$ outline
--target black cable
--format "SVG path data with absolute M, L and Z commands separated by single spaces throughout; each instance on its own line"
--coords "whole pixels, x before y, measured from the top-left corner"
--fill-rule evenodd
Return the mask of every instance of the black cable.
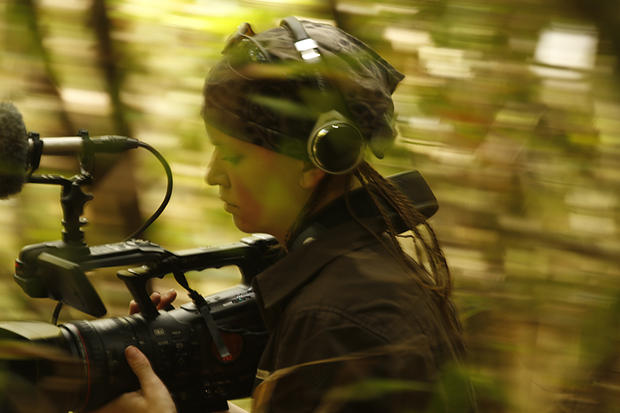
M 142 234 L 161 214 L 166 207 L 170 199 L 173 188 L 173 176 L 169 164 L 159 152 L 149 144 L 140 141 L 137 145 L 150 151 L 159 161 L 162 165 L 166 173 L 167 179 L 167 186 L 166 193 L 158 209 L 146 220 L 141 227 L 125 238 L 125 241 L 135 238 Z
M 63 303 L 60 301 L 58 301 L 54 309 L 51 322 L 53 323 L 51 324 L 57 325 L 58 320 L 60 312 L 63 306 Z

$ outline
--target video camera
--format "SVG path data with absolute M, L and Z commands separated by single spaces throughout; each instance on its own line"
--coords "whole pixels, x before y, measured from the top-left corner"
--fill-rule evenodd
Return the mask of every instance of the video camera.
M 122 242 L 95 246 L 86 245 L 81 227 L 87 222 L 82 216 L 84 204 L 93 198 L 80 187 L 91 182 L 92 154 L 82 154 L 79 174 L 70 178 L 58 176 L 28 174 L 26 182 L 60 185 L 63 216 L 62 240 L 25 246 L 16 261 L 14 279 L 30 297 L 50 298 L 96 317 L 106 315 L 106 308 L 85 272 L 105 267 L 140 266 L 118 271 L 117 276 L 123 281 L 140 307 L 140 313 L 122 317 L 75 321 L 56 325 L 59 308 L 55 311 L 53 323 L 28 321 L 0 322 L 0 351 L 3 355 L 4 372 L 12 378 L 4 392 L 18 394 L 26 389 L 28 402 L 48 407 L 51 412 L 86 411 L 95 409 L 123 393 L 139 389 L 139 383 L 124 358 L 124 348 L 131 344 L 141 349 L 149 359 L 155 371 L 168 387 L 180 413 L 228 409 L 226 400 L 250 396 L 257 364 L 266 342 L 267 336 L 250 284 L 253 277 L 278 259 L 280 255 L 276 240 L 268 235 L 256 234 L 229 245 L 172 252 L 148 241 L 132 238 Z M 230 265 L 238 266 L 243 277 L 239 285 L 206 297 L 191 289 L 184 273 Z M 156 310 L 147 293 L 147 281 L 161 277 L 171 273 L 194 301 L 176 309 Z M 172 191 L 172 175 L 165 159 L 149 146 L 168 174 L 168 191 L 160 208 L 135 234 L 141 233 L 163 211 Z M 6 401 L 0 407 L 1 411 L 21 411 Z M 19 356 L 7 358 L 17 347 Z M 79 135 L 88 140 L 87 131 Z

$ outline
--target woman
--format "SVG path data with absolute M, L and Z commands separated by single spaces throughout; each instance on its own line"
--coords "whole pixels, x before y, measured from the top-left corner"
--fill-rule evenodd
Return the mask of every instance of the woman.
M 379 158 L 394 137 L 392 92 L 403 76 L 361 41 L 332 26 L 286 18 L 281 26 L 256 35 L 246 23 L 230 40 L 219 63 L 211 71 L 205 84 L 203 113 L 208 134 L 215 148 L 206 179 L 209 185 L 218 185 L 224 206 L 240 230 L 273 234 L 288 254 L 254 279 L 253 284 L 270 337 L 258 368 L 253 410 L 263 412 L 402 411 L 423 409 L 433 402 L 433 391 L 445 366 L 459 362 L 463 352 L 458 322 L 449 298 L 451 281 L 444 257 L 426 220 L 402 193 L 363 160 L 366 146 Z M 174 403 L 140 351 L 129 347 L 126 357 L 142 383 L 142 391 L 124 395 L 101 411 L 174 412 Z M 415 258 L 403 253 L 401 240 L 410 241 Z M 159 300 L 162 307 L 174 297 L 166 295 Z M 231 412 L 243 410 L 231 405 Z

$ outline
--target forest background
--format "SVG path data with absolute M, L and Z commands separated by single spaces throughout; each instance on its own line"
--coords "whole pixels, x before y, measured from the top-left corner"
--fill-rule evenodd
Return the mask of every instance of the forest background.
M 417 168 L 427 179 L 439 200 L 440 210 L 431 220 L 447 256 L 455 282 L 454 291 L 471 354 L 469 371 L 489 411 L 525 412 L 562 411 L 620 412 L 620 103 L 618 66 L 620 7 L 616 1 L 554 0 L 450 0 L 334 1 L 114 0 L 0 0 L 0 100 L 13 102 L 23 114 L 27 128 L 48 136 L 67 136 L 86 128 L 92 135 L 117 134 L 136 138 L 155 146 L 171 164 L 175 180 L 174 196 L 163 214 L 144 236 L 172 251 L 236 241 L 245 235 L 235 230 L 228 214 L 222 210 L 216 189 L 207 187 L 203 178 L 211 149 L 200 117 L 202 83 L 209 68 L 218 58 L 225 40 L 241 22 L 248 21 L 259 31 L 273 26 L 288 15 L 330 22 L 366 41 L 407 76 L 394 95 L 400 133 L 393 151 L 375 164 L 385 175 Z M 120 241 L 156 209 L 165 192 L 165 176 L 160 166 L 147 151 L 133 151 L 123 155 L 98 157 L 93 201 L 86 205 L 86 240 L 91 245 Z M 20 194 L 0 202 L 0 312 L 2 320 L 50 320 L 54 302 L 28 298 L 12 280 L 14 258 L 24 245 L 61 238 L 59 188 L 28 183 Z M 111 315 L 125 315 L 129 294 L 112 272 L 100 271 L 91 276 Z M 239 274 L 229 269 L 191 274 L 192 283 L 206 295 L 238 283 Z M 78 166 L 73 158 L 46 157 L 40 170 L 71 176 Z M 60 320 L 88 318 L 83 313 L 65 307 Z M 174 283 L 165 280 L 154 288 L 170 288 Z

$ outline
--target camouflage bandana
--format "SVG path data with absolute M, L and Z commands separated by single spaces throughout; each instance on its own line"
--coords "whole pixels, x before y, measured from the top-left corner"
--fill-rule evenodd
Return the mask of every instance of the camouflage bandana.
M 307 139 L 320 113 L 335 109 L 353 121 L 370 143 L 376 155 L 382 157 L 382 148 L 393 141 L 395 135 L 392 123 L 393 107 L 391 96 L 396 86 L 404 76 L 361 41 L 333 26 L 303 20 L 304 28 L 319 46 L 321 61 L 317 65 L 303 62 L 294 46 L 292 36 L 285 27 L 277 27 L 255 35 L 248 26 L 243 26 L 247 34 L 240 34 L 223 50 L 224 57 L 213 67 L 208 76 L 203 91 L 205 99 L 203 112 L 206 123 L 231 136 L 298 159 L 307 160 Z M 320 84 L 322 78 L 328 81 L 327 88 Z

